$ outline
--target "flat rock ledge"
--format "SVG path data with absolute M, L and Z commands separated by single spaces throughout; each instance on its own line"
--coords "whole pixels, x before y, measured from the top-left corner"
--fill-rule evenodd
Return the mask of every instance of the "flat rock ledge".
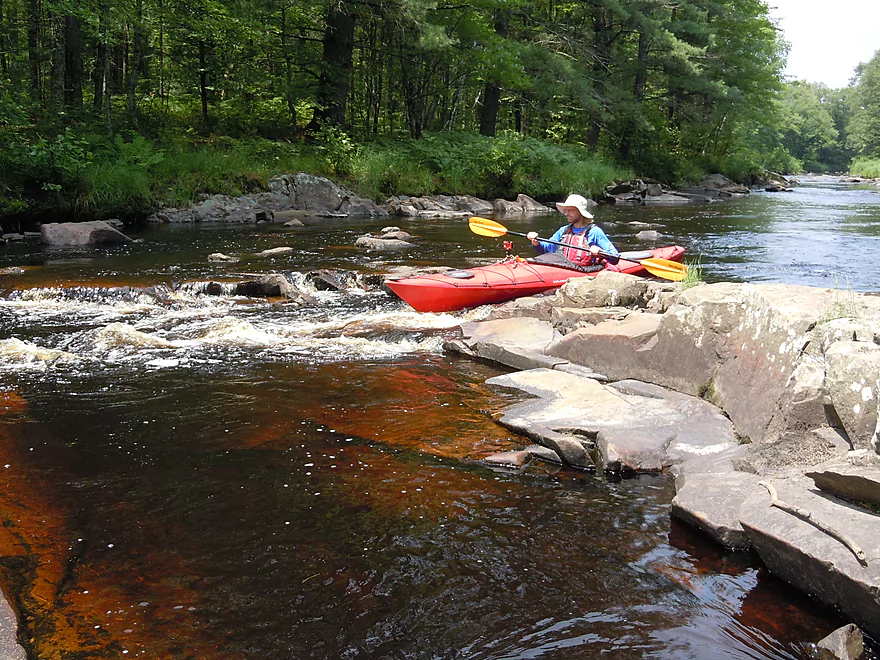
M 880 639 L 880 461 L 878 453 L 878 391 L 880 387 L 880 296 L 809 287 L 721 283 L 690 288 L 613 273 L 601 273 L 596 277 L 571 280 L 553 295 L 516 300 L 494 308 L 486 321 L 462 323 L 460 336 L 448 340 L 445 349 L 508 366 L 519 371 L 489 379 L 489 385 L 521 392 L 524 398 L 499 414 L 498 422 L 537 443 L 494 463 L 517 468 L 535 457 L 583 468 L 623 472 L 668 472 L 674 476 L 676 492 L 670 514 L 699 529 L 728 549 L 753 549 L 771 572 L 845 615 L 875 639 Z

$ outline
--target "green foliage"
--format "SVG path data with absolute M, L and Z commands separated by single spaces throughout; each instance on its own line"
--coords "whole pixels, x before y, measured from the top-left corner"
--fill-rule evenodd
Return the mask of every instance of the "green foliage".
M 854 87 L 853 111 L 847 127 L 848 131 L 848 145 L 860 156 L 874 158 L 880 157 L 880 49 L 869 62 L 861 65 L 857 69 L 857 75 Z
M 430 169 L 415 160 L 410 152 L 403 145 L 387 142 L 366 144 L 359 149 L 353 165 L 354 170 L 351 185 L 362 196 L 381 201 L 392 195 L 405 194 L 415 196 L 429 195 L 437 191 L 434 176 Z
M 366 187 L 363 193 L 375 197 L 394 193 L 421 194 L 436 192 L 450 194 L 473 194 L 484 198 L 511 197 L 522 192 L 536 198 L 559 197 L 575 191 L 588 195 L 598 194 L 611 180 L 632 176 L 630 171 L 609 165 L 582 147 L 557 145 L 507 132 L 493 139 L 473 133 L 443 133 L 428 135 L 419 140 L 406 139 L 398 143 L 376 142 L 358 153 L 359 183 Z M 378 172 L 368 173 L 367 163 L 380 168 Z
M 838 127 L 839 97 L 834 91 L 821 84 L 796 81 L 783 86 L 779 99 L 779 139 L 790 156 L 800 162 L 805 170 L 813 172 L 844 168 L 850 157 L 841 138 L 841 131 Z
M 860 158 L 853 161 L 849 171 L 851 175 L 859 177 L 872 178 L 880 178 L 880 159 L 870 159 Z
M 333 174 L 341 177 L 345 177 L 351 174 L 353 169 L 353 161 L 357 147 L 353 141 L 342 128 L 330 125 L 324 125 L 315 135 L 317 152 L 323 157 Z
M 778 146 L 768 154 L 764 156 L 763 161 L 764 167 L 769 171 L 784 174 L 798 173 L 803 171 L 803 164 L 798 160 L 789 154 L 787 150 L 782 146 Z

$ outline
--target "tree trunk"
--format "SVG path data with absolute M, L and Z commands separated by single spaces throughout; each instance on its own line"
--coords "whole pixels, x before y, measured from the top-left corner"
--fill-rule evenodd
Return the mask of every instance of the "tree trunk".
M 204 41 L 200 40 L 198 45 L 199 49 L 199 79 L 201 106 L 203 123 L 206 131 L 210 131 L 208 111 L 207 86 L 206 53 L 207 48 Z
M 145 39 L 143 23 L 143 0 L 137 0 L 135 21 L 133 27 L 133 41 L 130 59 L 126 68 L 127 76 L 126 84 L 127 92 L 127 111 L 130 126 L 135 130 L 139 129 L 137 111 L 136 92 L 139 75 L 143 68 L 144 54 L 144 43 Z
M 349 91 L 354 47 L 355 17 L 343 2 L 333 2 L 328 9 L 325 31 L 323 39 L 323 59 L 317 93 L 318 107 L 308 128 L 315 130 L 326 124 L 341 125 L 345 123 L 347 99 Z
M 281 48 L 285 64 L 285 76 L 286 78 L 285 97 L 291 121 L 291 134 L 295 136 L 297 131 L 297 112 L 293 90 L 293 63 L 288 44 L 287 19 L 286 21 L 288 7 L 284 6 L 281 10 L 281 32 L 280 36 Z
M 109 55 L 107 46 L 105 44 L 104 51 L 102 77 L 102 95 L 104 106 L 104 114 L 108 136 L 113 136 L 113 127 L 111 117 L 111 101 L 110 78 L 110 69 L 111 59 Z
M 591 68 L 593 75 L 596 107 L 592 108 L 590 112 L 588 133 L 585 140 L 587 145 L 594 150 L 598 147 L 603 123 L 603 117 L 599 104 L 605 93 L 604 86 L 606 80 L 610 56 L 611 28 L 606 9 L 598 9 L 593 24 L 595 54 Z
M 54 112 L 61 112 L 64 107 L 65 61 L 66 46 L 65 41 L 65 17 L 61 15 L 58 6 L 52 6 L 49 15 L 50 39 L 50 106 Z
M 164 38 L 165 34 L 164 27 L 164 4 L 162 0 L 159 0 L 159 28 L 158 43 L 159 47 L 158 52 L 159 69 L 158 73 L 159 77 L 159 96 L 160 100 L 165 100 L 164 59 Z
M 64 77 L 64 104 L 67 109 L 75 111 L 82 107 L 83 99 L 82 90 L 84 74 L 83 65 L 82 40 L 82 32 L 81 19 L 74 16 L 66 16 L 65 21 L 65 54 Z
M 636 73 L 633 86 L 633 113 L 639 113 L 641 104 L 644 99 L 644 94 L 647 80 L 648 62 L 648 35 L 643 31 L 639 31 L 638 52 L 636 67 Z M 635 120 L 630 118 L 621 139 L 620 148 L 621 159 L 625 162 L 631 158 L 633 133 L 637 128 Z
M 103 32 L 99 21 L 99 35 L 100 35 L 95 54 L 95 63 L 92 76 L 93 90 L 93 113 L 96 117 L 100 116 L 103 106 L 103 99 L 107 61 L 107 48 L 102 39 Z
M 497 117 L 500 105 L 501 88 L 497 81 L 491 79 L 486 82 L 480 120 L 480 133 L 485 136 L 494 136 L 496 133 Z M 509 33 L 510 10 L 497 10 L 495 14 L 495 33 L 506 39 Z
M 5 75 L 8 71 L 7 56 L 8 45 L 7 42 L 7 34 L 8 30 L 4 12 L 3 0 L 0 0 L 0 73 Z
M 28 0 L 28 13 L 27 28 L 29 72 L 31 95 L 34 100 L 42 100 L 41 77 L 40 29 L 41 13 L 40 0 Z

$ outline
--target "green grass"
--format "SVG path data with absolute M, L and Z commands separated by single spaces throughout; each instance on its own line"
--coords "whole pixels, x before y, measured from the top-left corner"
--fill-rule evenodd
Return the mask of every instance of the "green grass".
M 853 161 L 850 167 L 850 175 L 865 178 L 880 178 L 880 159 L 867 159 L 861 158 Z
M 837 280 L 835 279 L 834 293 L 831 301 L 823 307 L 819 323 L 826 323 L 833 320 L 843 318 L 850 318 L 857 319 L 862 315 L 863 307 L 858 298 L 858 295 L 851 288 L 847 280 L 845 289 L 839 289 Z
M 694 261 L 685 261 L 684 263 L 687 267 L 687 276 L 681 281 L 683 290 L 689 289 L 704 283 L 702 276 L 702 269 L 701 260 L 699 257 Z

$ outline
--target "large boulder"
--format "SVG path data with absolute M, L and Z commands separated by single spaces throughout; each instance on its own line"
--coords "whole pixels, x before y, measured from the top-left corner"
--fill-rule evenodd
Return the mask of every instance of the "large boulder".
M 582 277 L 569 279 L 557 292 L 558 305 L 564 307 L 591 307 L 622 306 L 645 307 L 648 301 L 653 295 L 652 283 L 643 278 L 613 271 L 601 271 L 594 277 Z
M 843 348 L 833 349 L 829 365 L 832 382 L 840 372 L 840 386 L 835 388 L 836 398 L 828 394 L 825 376 L 825 354 L 834 343 L 822 328 L 822 318 L 833 305 L 836 294 L 832 290 L 794 286 L 719 283 L 688 289 L 677 296 L 676 301 L 663 315 L 634 314 L 575 331 L 548 348 L 548 353 L 608 374 L 613 379 L 632 378 L 663 385 L 681 392 L 706 396 L 728 413 L 741 434 L 755 441 L 773 440 L 792 430 L 805 430 L 817 425 L 834 423 L 826 408 L 830 400 L 848 430 L 852 430 L 863 447 L 871 442 L 877 427 L 877 364 L 872 343 L 864 342 L 857 359 L 842 356 Z M 865 297 L 863 313 L 877 317 L 878 303 Z M 815 336 L 821 347 L 810 349 Z M 859 407 L 853 397 L 862 399 Z
M 880 388 L 880 348 L 872 342 L 839 341 L 830 346 L 825 354 L 825 384 L 835 411 L 855 450 L 871 447 L 876 433 L 878 421 L 878 388 Z
M 311 211 L 318 215 L 326 214 L 348 216 L 386 217 L 389 213 L 371 200 L 363 198 L 325 178 L 305 173 L 277 175 L 268 182 L 272 198 L 265 195 L 259 198 L 261 204 L 273 210 L 287 210 L 294 209 Z
M 63 247 L 97 245 L 120 244 L 132 242 L 132 239 L 116 229 L 108 223 L 103 221 L 92 221 L 94 222 L 70 223 L 50 223 L 41 225 L 41 239 L 44 244 L 57 247 Z

